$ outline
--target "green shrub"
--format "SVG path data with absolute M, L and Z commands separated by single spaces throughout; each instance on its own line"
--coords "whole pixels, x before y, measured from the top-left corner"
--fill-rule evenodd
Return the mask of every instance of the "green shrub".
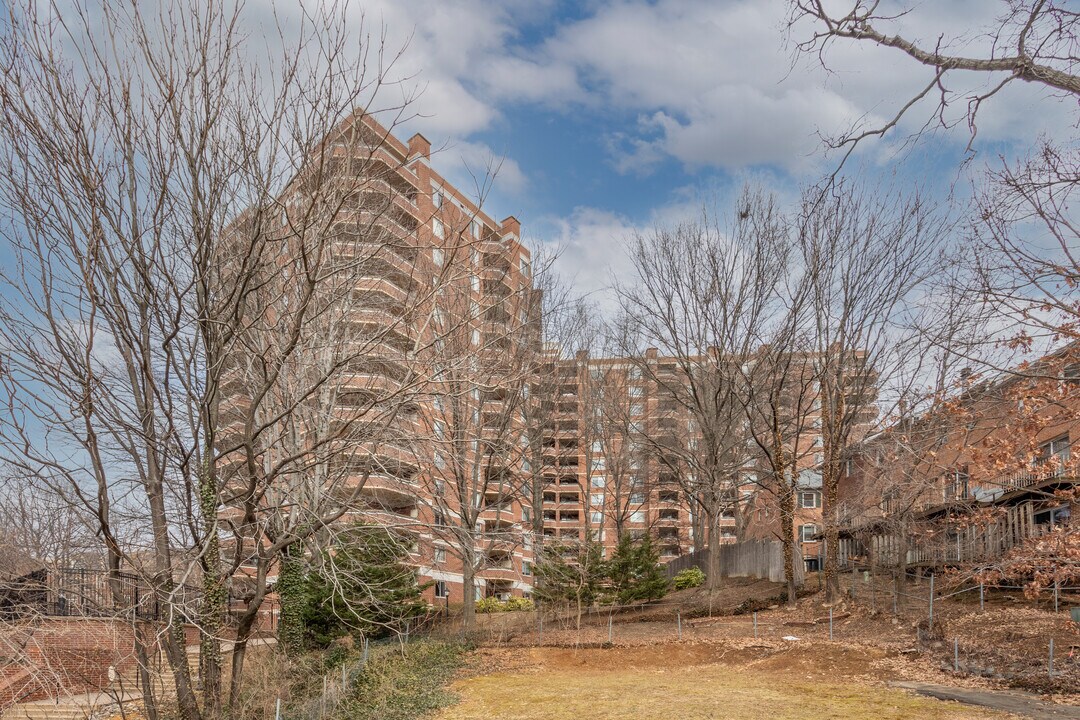
M 411 642 L 404 651 L 395 643 L 372 646 L 370 659 L 364 671 L 360 673 L 351 695 L 332 717 L 353 720 L 415 720 L 429 716 L 441 708 L 454 704 L 458 699 L 446 686 L 466 660 L 467 646 L 456 643 L 421 640 Z
M 302 615 L 304 637 L 309 647 L 325 648 L 336 638 L 349 634 L 374 638 L 392 635 L 428 611 L 421 593 L 423 589 L 417 582 L 414 570 L 408 563 L 409 547 L 403 539 L 384 527 L 357 524 L 345 529 L 339 536 L 334 547 L 323 553 L 320 564 L 312 569 L 304 580 Z
M 481 614 L 500 612 L 502 609 L 502 603 L 496 597 L 486 597 L 479 600 L 475 601 L 474 607 L 476 613 Z
M 495 613 L 509 611 L 528 611 L 534 609 L 534 605 L 531 599 L 520 597 L 512 597 L 508 600 L 504 602 L 495 597 L 487 597 L 475 602 L 475 611 L 480 614 Z
M 702 570 L 696 567 L 692 567 L 677 573 L 674 578 L 674 586 L 676 590 L 681 590 L 691 588 L 698 587 L 704 584 L 706 577 Z
M 622 537 L 610 559 L 606 564 L 607 577 L 610 582 L 608 593 L 618 604 L 628 604 L 656 600 L 661 598 L 669 591 L 669 583 L 664 570 L 659 563 L 659 552 L 648 534 L 639 539 L 627 534 Z
M 531 599 L 522 597 L 511 597 L 505 604 L 505 609 L 508 611 L 530 611 L 534 609 L 534 604 Z

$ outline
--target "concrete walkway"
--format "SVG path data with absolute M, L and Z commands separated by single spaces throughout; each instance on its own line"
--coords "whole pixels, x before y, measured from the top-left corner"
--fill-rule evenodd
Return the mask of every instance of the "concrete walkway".
M 912 691 L 918 694 L 943 700 L 950 700 L 972 705 L 990 708 L 1040 720 L 1080 719 L 1080 707 L 1054 704 L 1040 700 L 1037 697 L 1021 693 L 974 690 L 917 682 L 890 682 L 890 686 Z

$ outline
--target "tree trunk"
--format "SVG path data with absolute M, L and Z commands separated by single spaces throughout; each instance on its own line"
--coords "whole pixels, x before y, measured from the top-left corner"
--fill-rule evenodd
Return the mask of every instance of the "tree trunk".
M 901 525 L 897 534 L 897 540 L 896 545 L 897 549 L 896 566 L 896 573 L 894 581 L 894 589 L 897 599 L 897 604 L 899 607 L 899 599 L 903 591 L 906 578 L 907 568 L 907 541 L 905 529 L 903 525 Z
M 303 585 L 303 560 L 301 554 L 295 543 L 284 548 L 281 553 L 281 564 L 277 586 L 281 607 L 278 632 L 279 641 L 286 654 L 294 656 L 303 651 L 303 622 L 302 615 L 305 596 Z
M 163 634 L 163 641 L 169 663 L 172 669 L 177 695 L 177 702 L 182 720 L 200 720 L 201 716 L 198 703 L 191 681 L 191 674 L 186 649 L 185 629 L 181 618 L 175 613 L 170 613 L 166 628 Z
M 796 601 L 796 567 L 795 544 L 794 509 L 795 502 L 793 489 L 786 479 L 782 479 L 783 487 L 779 500 L 781 532 L 781 539 L 784 557 L 785 583 L 786 583 L 788 604 L 793 606 Z
M 134 623 L 134 646 L 138 667 L 138 672 L 140 689 L 143 695 L 143 710 L 147 720 L 158 720 L 157 698 L 154 694 L 151 676 L 150 660 L 146 648 L 147 647 L 143 625 L 136 619 Z
M 838 498 L 838 487 L 834 469 L 831 463 L 827 462 L 822 466 L 823 496 L 823 515 L 825 527 L 825 558 L 824 569 L 826 590 L 825 603 L 833 603 L 841 596 L 839 580 L 838 550 L 839 542 L 839 528 L 837 519 L 835 515 Z
M 463 568 L 462 572 L 463 586 L 463 611 L 462 615 L 463 629 L 466 634 L 472 633 L 475 628 L 475 607 L 476 585 L 474 553 L 471 548 L 466 548 L 463 554 Z
M 714 592 L 719 587 L 720 573 L 720 511 L 717 503 L 708 509 L 708 539 L 707 550 L 708 554 L 706 586 L 710 593 Z
M 203 556 L 203 596 L 200 602 L 200 658 L 199 675 L 202 686 L 204 711 L 210 718 L 218 718 L 221 713 L 221 636 L 227 604 L 227 588 L 223 577 L 216 518 L 218 495 L 216 484 L 207 458 L 199 478 L 200 510 L 207 532 L 205 550 Z
M 246 657 L 247 644 L 257 613 L 252 613 L 241 618 L 237 628 L 237 635 L 232 654 L 232 661 L 230 671 L 230 683 L 228 703 L 229 715 L 232 715 L 239 699 L 239 693 L 242 682 L 243 668 Z

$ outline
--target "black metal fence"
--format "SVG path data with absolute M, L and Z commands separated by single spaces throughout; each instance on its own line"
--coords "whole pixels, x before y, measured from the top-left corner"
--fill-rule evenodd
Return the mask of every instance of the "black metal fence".
M 16 579 L 0 582 L 0 616 L 16 617 L 36 614 L 57 617 L 131 617 L 150 620 L 161 617 L 162 604 L 148 581 L 139 575 L 123 572 L 112 574 L 103 570 L 76 568 L 37 570 Z M 194 614 L 198 597 L 198 589 L 188 585 L 178 585 L 171 591 L 168 606 L 182 614 Z

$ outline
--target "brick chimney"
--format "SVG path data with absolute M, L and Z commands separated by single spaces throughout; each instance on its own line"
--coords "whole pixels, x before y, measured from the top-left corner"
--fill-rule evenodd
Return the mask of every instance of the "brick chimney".
M 501 235 L 513 234 L 516 238 L 520 238 L 520 222 L 513 216 L 509 216 L 501 221 L 500 226 Z
M 417 133 L 412 136 L 408 142 L 409 154 L 410 158 L 417 157 L 422 157 L 430 161 L 431 143 L 422 134 Z

